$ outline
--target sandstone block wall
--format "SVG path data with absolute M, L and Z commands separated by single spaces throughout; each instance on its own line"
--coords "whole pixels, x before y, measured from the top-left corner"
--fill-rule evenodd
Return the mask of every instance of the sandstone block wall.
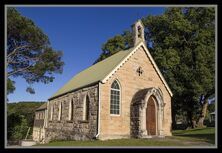
M 130 107 L 133 98 L 138 91 L 142 89 L 153 87 L 157 88 L 161 90 L 163 94 L 163 100 L 166 104 L 164 108 L 163 125 L 164 135 L 171 135 L 171 98 L 167 90 L 147 56 L 142 47 L 140 47 L 138 51 L 135 52 L 124 65 L 117 70 L 105 84 L 101 84 L 101 120 L 100 125 L 101 123 L 100 139 L 106 139 L 130 137 Z M 115 79 L 119 80 L 121 87 L 121 96 L 120 115 L 110 115 L 110 88 L 112 83 Z M 136 71 L 139 66 L 141 66 L 143 71 L 142 75 L 139 76 Z

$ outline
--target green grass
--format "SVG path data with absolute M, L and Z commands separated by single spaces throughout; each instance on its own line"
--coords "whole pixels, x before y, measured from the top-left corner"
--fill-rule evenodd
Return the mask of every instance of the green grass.
M 181 137 L 185 139 L 201 140 L 209 143 L 215 144 L 215 128 L 211 127 L 207 127 L 207 128 L 198 129 L 182 130 L 177 130 L 173 131 L 173 135 L 181 138 Z
M 140 146 L 187 146 L 212 146 L 215 142 L 214 138 L 215 132 L 215 128 L 206 128 L 202 129 L 181 130 L 179 130 L 173 131 L 173 136 L 162 138 L 142 139 L 122 139 L 110 140 L 102 141 L 98 140 L 88 141 L 53 141 L 47 144 L 40 144 L 36 146 L 96 146 L 106 147 L 113 146 L 129 146 L 133 147 Z
M 118 139 L 114 140 L 110 140 L 102 141 L 98 140 L 90 141 L 55 141 L 48 143 L 50 144 L 43 144 L 38 146 L 100 146 L 104 147 L 113 146 L 129 146 L 133 147 L 140 146 L 171 146 L 180 145 L 180 143 L 179 142 L 169 141 L 163 139 L 161 140 L 143 139 Z

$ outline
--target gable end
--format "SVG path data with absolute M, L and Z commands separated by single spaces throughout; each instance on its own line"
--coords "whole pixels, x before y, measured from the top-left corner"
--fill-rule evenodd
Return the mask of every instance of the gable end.
M 102 83 L 106 83 L 104 82 L 108 81 L 109 77 L 110 79 L 112 75 L 121 67 L 122 67 L 125 62 L 128 61 L 131 56 L 141 47 L 143 48 L 147 55 L 149 59 L 150 59 L 153 66 L 164 85 L 172 98 L 173 94 L 171 90 L 168 85 L 159 69 L 151 55 L 146 46 L 143 42 L 142 42 L 138 44 L 136 48 L 135 46 L 135 49 L 125 58 L 110 72 L 102 81 Z

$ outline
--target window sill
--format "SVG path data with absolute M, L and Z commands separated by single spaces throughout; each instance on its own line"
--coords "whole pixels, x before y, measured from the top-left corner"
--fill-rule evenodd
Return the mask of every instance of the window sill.
M 55 120 L 50 120 L 49 123 L 61 123 L 61 121 Z
M 89 121 L 87 120 L 78 120 L 79 123 L 89 123 Z
M 68 120 L 65 122 L 69 123 L 73 123 L 75 121 L 71 120 Z
M 120 114 L 110 114 L 111 117 L 120 117 Z

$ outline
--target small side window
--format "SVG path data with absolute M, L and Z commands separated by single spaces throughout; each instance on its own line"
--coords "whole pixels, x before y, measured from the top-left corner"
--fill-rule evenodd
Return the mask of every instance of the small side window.
M 83 120 L 89 120 L 89 105 L 90 103 L 89 96 L 87 95 L 84 100 L 83 114 Z

